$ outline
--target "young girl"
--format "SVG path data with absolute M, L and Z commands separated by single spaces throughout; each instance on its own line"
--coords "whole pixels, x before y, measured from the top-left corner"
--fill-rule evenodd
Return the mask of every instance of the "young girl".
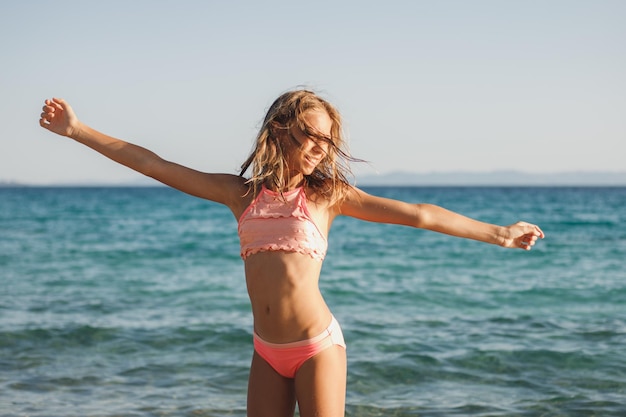
M 327 306 L 319 290 L 318 281 L 327 246 L 327 237 L 333 220 L 340 214 L 368 221 L 406 225 L 507 247 L 529 250 L 543 234 L 538 226 L 522 222 L 504 227 L 476 221 L 434 205 L 412 204 L 370 195 L 353 186 L 346 180 L 347 168 L 343 163 L 352 160 L 344 150 L 340 115 L 331 104 L 310 91 L 296 90 L 281 95 L 270 107 L 256 140 L 255 149 L 242 166 L 241 175 L 203 173 L 165 160 L 145 148 L 105 135 L 81 123 L 67 102 L 56 98 L 46 100 L 40 120 L 40 126 L 55 133 L 69 137 L 126 166 L 186 193 L 226 205 L 237 219 L 246 279 L 254 320 L 254 349 L 248 385 L 248 416 L 294 416 L 296 401 L 302 416 L 344 416 L 346 382 L 346 347 L 340 327 Z M 243 177 L 250 167 L 250 178 Z

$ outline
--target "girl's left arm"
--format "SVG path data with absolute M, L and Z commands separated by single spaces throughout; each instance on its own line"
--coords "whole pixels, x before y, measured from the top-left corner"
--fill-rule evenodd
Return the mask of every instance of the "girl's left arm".
M 510 248 L 518 248 L 530 250 L 537 240 L 544 237 L 543 231 L 536 225 L 524 222 L 520 222 L 507 226 L 500 226 L 479 221 L 432 204 L 412 204 L 396 200 L 374 196 L 357 189 L 353 188 L 341 206 L 339 214 L 345 215 L 368 221 L 404 225 L 433 231 L 453 236 L 476 240 Z

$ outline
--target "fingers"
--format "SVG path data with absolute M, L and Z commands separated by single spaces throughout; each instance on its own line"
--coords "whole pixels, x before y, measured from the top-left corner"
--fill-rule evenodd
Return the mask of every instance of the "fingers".
M 51 123 L 55 116 L 55 108 L 51 106 L 46 105 L 42 108 L 43 112 L 40 115 L 40 124 L 42 127 L 46 127 L 47 125 Z
M 539 238 L 544 238 L 545 236 L 542 230 L 536 225 L 524 222 L 519 222 L 515 224 L 520 230 L 519 236 L 516 240 L 514 246 L 526 250 L 530 250 L 535 244 Z
M 54 117 L 54 113 L 50 110 L 46 109 L 44 105 L 43 111 L 40 115 L 40 119 L 39 122 L 42 127 L 46 127 Z
M 520 246 L 522 249 L 529 250 L 534 246 L 537 240 L 538 236 L 533 234 L 529 235 L 527 235 L 522 237 L 520 240 Z
M 538 237 L 542 238 L 542 240 L 545 236 L 544 232 L 537 226 L 534 226 Z
M 518 225 L 523 227 L 523 228 L 526 233 L 530 233 L 537 237 L 544 238 L 545 236 L 543 231 L 536 225 L 521 221 L 517 223 Z
M 44 103 L 44 110 L 53 111 L 58 109 L 59 110 L 64 110 L 64 106 L 67 106 L 67 104 L 64 100 L 55 98 L 51 98 L 53 99 L 46 99 Z
M 39 121 L 40 126 L 54 133 L 64 136 L 71 137 L 77 130 L 80 123 L 70 105 L 65 100 L 56 97 L 49 99 L 45 99 Z
M 49 124 L 53 121 L 55 117 L 63 111 L 67 104 L 64 100 L 56 98 L 46 99 L 42 108 L 42 112 L 40 115 L 40 126 L 47 128 Z
M 53 112 L 57 110 L 63 111 L 66 107 L 68 107 L 67 103 L 63 100 L 61 99 L 54 98 L 52 99 L 46 99 L 44 103 L 43 110 L 48 113 Z
M 60 110 L 66 110 L 69 108 L 69 104 L 64 100 L 65 99 L 53 97 L 51 102 L 52 104 L 53 105 Z

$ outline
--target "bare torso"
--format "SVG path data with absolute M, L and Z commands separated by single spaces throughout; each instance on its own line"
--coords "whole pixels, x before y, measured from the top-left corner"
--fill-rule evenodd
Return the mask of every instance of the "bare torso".
M 319 279 L 322 262 L 304 254 L 280 251 L 258 253 L 247 258 L 245 265 L 246 281 L 254 318 L 254 328 L 258 335 L 266 341 L 276 343 L 284 343 L 308 339 L 322 332 L 331 321 L 331 314 L 319 290 Z
M 320 292 L 319 283 L 322 261 L 301 253 L 281 251 L 264 251 L 248 256 L 244 261 L 247 287 L 254 319 L 254 330 L 263 339 L 272 343 L 287 343 L 311 338 L 321 333 L 330 323 L 332 315 Z M 319 198 L 312 201 L 309 197 L 306 204 L 313 219 L 321 232 L 327 237 L 334 215 L 327 202 Z M 242 205 L 235 213 L 238 219 L 253 199 L 248 196 L 242 200 Z M 307 196 L 312 195 L 307 190 Z

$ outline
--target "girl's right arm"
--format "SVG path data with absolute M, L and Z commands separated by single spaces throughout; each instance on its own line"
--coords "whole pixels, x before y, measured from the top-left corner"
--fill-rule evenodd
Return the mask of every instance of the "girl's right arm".
M 142 147 L 103 134 L 80 122 L 69 104 L 64 99 L 55 98 L 45 101 L 39 124 L 44 128 L 60 135 L 69 137 L 93 149 L 112 160 L 179 190 L 192 195 L 221 203 L 230 207 L 234 212 L 238 212 L 241 204 L 241 196 L 245 194 L 246 186 L 242 177 L 228 174 L 210 174 L 197 171 L 163 159 L 153 152 Z

